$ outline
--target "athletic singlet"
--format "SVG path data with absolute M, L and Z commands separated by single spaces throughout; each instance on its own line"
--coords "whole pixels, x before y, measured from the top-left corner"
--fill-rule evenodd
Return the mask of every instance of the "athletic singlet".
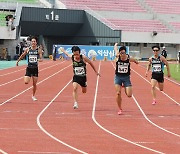
M 115 74 L 120 75 L 126 76 L 130 75 L 130 59 L 129 55 L 126 56 L 128 56 L 127 60 L 123 61 L 121 60 L 120 55 L 117 62 L 116 63 L 116 67 Z
M 78 62 L 74 60 L 74 55 L 72 55 L 73 67 L 74 75 L 79 76 L 85 76 L 86 74 L 86 63 L 84 63 L 82 55 L 80 55 L 80 61 Z
M 27 55 L 27 56 L 28 67 L 38 67 L 38 56 L 39 56 L 38 52 L 38 48 L 37 48 L 34 50 L 33 51 L 31 47 L 29 47 L 29 51 Z
M 152 57 L 152 72 L 155 73 L 163 73 L 164 66 L 161 60 L 160 61 L 160 56 L 157 57 L 159 58 L 156 58 Z

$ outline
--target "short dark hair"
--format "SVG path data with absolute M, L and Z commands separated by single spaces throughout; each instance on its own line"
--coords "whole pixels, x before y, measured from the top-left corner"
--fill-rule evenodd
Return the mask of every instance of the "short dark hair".
M 125 50 L 126 53 L 126 47 L 125 46 L 121 46 L 119 49 L 119 52 L 123 50 Z
M 80 54 L 80 48 L 78 46 L 74 46 L 71 48 L 72 52 L 77 51 L 79 51 Z
M 35 36 L 31 36 L 30 38 L 31 42 L 33 38 L 34 40 L 35 38 L 36 42 L 38 42 L 38 38 Z
M 159 51 L 160 49 L 160 47 L 156 45 L 154 46 L 152 46 L 152 51 L 154 48 L 158 48 Z

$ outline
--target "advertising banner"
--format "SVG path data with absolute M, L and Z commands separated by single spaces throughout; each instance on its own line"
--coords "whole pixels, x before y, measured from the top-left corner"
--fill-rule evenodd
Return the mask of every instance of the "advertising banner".
M 94 59 L 98 60 L 102 60 L 106 58 L 108 60 L 114 60 L 115 56 L 114 46 L 94 46 L 80 45 L 76 45 L 79 46 L 81 50 L 81 54 L 86 56 L 90 59 L 96 58 Z M 67 59 L 67 57 L 61 50 L 61 48 L 63 48 L 70 54 L 72 54 L 72 50 L 71 49 L 73 45 L 54 45 L 54 50 L 53 50 L 56 54 L 56 58 L 60 58 L 61 56 L 66 59 Z M 130 48 L 126 47 L 127 49 L 127 53 L 129 53 L 129 49 Z

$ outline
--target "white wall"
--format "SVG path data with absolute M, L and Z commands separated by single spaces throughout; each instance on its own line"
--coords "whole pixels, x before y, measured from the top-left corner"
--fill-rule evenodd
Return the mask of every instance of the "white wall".
M 153 37 L 151 32 L 134 32 L 122 31 L 121 40 L 123 42 L 128 42 L 149 43 L 165 43 L 176 44 L 180 44 L 180 33 L 158 33 L 155 37 L 154 35 Z
M 0 31 L 1 35 L 0 33 L 0 39 L 16 39 L 16 29 L 12 31 L 7 28 L 9 27 L 5 26 L 0 26 Z

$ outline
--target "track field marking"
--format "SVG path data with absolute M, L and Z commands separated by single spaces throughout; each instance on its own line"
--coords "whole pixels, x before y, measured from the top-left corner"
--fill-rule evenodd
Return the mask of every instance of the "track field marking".
M 172 98 L 167 94 L 165 92 L 161 91 L 156 87 L 157 91 L 158 90 L 170 99 L 178 105 L 180 105 L 180 103 L 179 103 Z M 146 81 L 150 84 L 151 84 L 150 81 L 149 81 L 137 72 L 136 71 L 132 69 L 130 69 L 134 71 L 132 72 L 134 72 Z
M 37 85 L 38 85 L 49 79 L 54 76 L 66 69 L 72 65 L 73 64 L 71 64 L 67 66 L 55 73 L 44 79 L 37 83 Z M 34 86 L 32 86 L 28 88 L 14 96 L 7 100 L 1 103 L 0 106 L 4 105 L 5 104 L 11 100 L 19 96 L 27 91 L 33 87 Z
M 133 94 L 132 97 L 134 100 L 139 109 L 146 120 L 153 125 L 158 128 L 166 132 L 176 136 L 179 137 L 180 137 L 180 135 L 177 134 L 167 130 L 166 129 L 159 126 L 150 120 L 143 111 L 139 104 L 135 98 Z
M 25 77 L 23 75 L 22 77 L 12 80 L 3 84 L 0 84 L 0 87 L 8 84 L 14 82 L 23 78 Z M 38 72 L 40 72 L 55 66 L 63 63 L 62 61 L 61 63 L 60 63 L 53 65 L 50 66 L 42 69 Z
M 71 112 L 73 113 L 68 112 L 70 113 L 61 112 L 63 113 L 54 113 L 57 115 L 77 115 L 81 113 L 77 113 Z
M 36 154 L 70 154 L 72 153 L 64 152 L 43 152 L 29 151 L 18 151 L 18 153 L 29 153 L 33 154 L 31 153 Z
M 106 132 L 122 140 L 132 144 L 138 146 L 147 150 L 155 152 L 156 153 L 163 154 L 165 153 L 152 149 L 147 147 L 134 142 L 120 136 L 119 136 L 108 130 L 102 126 L 96 121 L 95 114 L 96 103 L 97 97 L 98 88 L 99 80 L 99 76 L 97 76 L 97 80 L 96 85 L 95 93 L 93 105 L 92 116 L 92 118 L 96 125 Z M 98 72 L 100 72 L 101 62 L 100 60 L 99 69 L 98 67 Z
M 165 79 L 171 82 L 173 82 L 173 83 L 178 85 L 179 87 L 180 85 L 180 83 L 174 81 L 166 77 L 165 78 Z
M 9 110 L 5 110 L 0 113 L 30 113 L 27 111 L 20 111 L 22 110 L 15 111 Z
M 37 117 L 37 124 L 42 131 L 47 135 L 58 142 L 76 151 L 84 154 L 88 154 L 87 153 L 76 148 L 60 140 L 49 133 L 44 129 L 40 122 L 40 118 L 41 116 L 44 112 L 54 101 L 64 90 L 72 81 L 71 79 L 57 94 L 45 108 L 41 111 Z
M 40 131 L 40 129 L 36 129 L 26 128 L 0 128 L 0 130 L 12 130 L 25 131 Z
M 24 69 L 21 69 L 11 72 L 4 74 L 0 75 L 0 77 L 3 76 L 4 76 L 18 72 L 19 72 L 26 69 L 27 68 L 22 68 Z M 51 62 L 45 62 L 47 63 L 40 64 L 40 66 L 50 63 Z M 13 66 L 16 67 L 18 66 Z M 26 65 L 25 63 L 24 65 Z M 9 69 L 8 67 L 7 69 Z M 3 68 L 3 70 L 4 70 L 4 69 Z
M 9 154 L 4 151 L 0 149 L 0 153 L 5 154 Z
M 166 132 L 176 136 L 179 137 L 180 137 L 180 135 L 177 134 L 167 130 L 159 126 L 151 121 L 146 115 L 143 111 L 142 109 L 135 98 L 133 94 L 132 97 L 139 109 L 146 120 L 156 127 L 157 127 L 162 130 Z M 149 83 L 151 83 L 149 81 L 140 75 L 140 74 L 133 70 L 135 73 L 136 73 L 145 80 Z M 111 62 L 114 68 L 115 68 L 115 67 L 112 62 Z
M 156 142 L 149 142 L 139 141 L 141 142 L 136 142 L 134 143 L 145 144 L 154 144 Z
M 0 75 L 0 77 L 3 76 L 4 76 L 15 73 L 25 70 L 27 68 L 22 68 L 24 69 L 21 69 L 11 72 L 4 74 Z

